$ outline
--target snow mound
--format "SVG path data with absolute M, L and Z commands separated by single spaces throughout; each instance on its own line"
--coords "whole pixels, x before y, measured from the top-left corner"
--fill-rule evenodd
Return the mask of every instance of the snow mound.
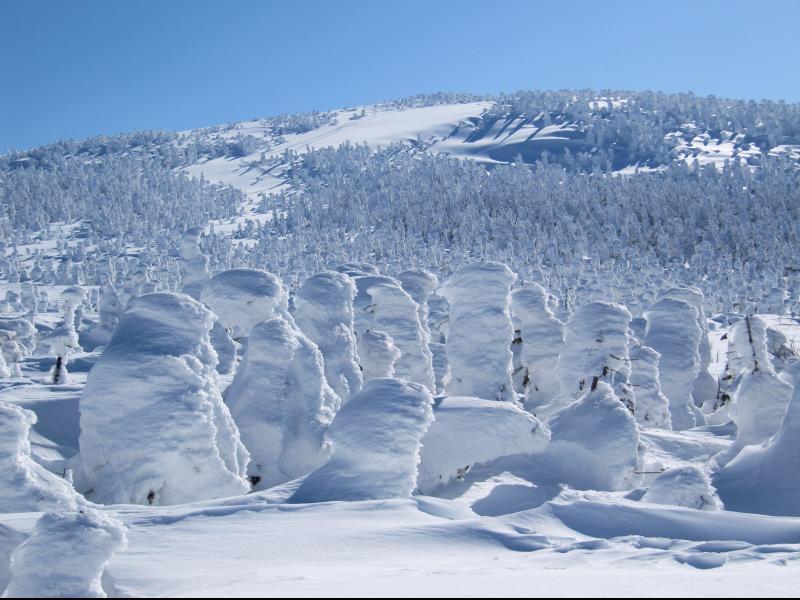
M 0 513 L 32 512 L 62 508 L 76 507 L 77 495 L 73 489 L 66 481 L 51 473 L 35 462 L 32 457 L 29 436 L 31 426 L 36 423 L 37 417 L 33 412 L 5 402 L 0 401 L 0 464 L 4 465 L 0 472 Z
M 538 453 L 543 451 L 550 439 L 549 431 L 536 417 L 511 403 L 464 397 L 447 397 L 437 403 L 434 409 L 435 419 L 423 440 L 422 458 L 419 470 L 418 487 L 422 493 L 428 493 L 456 478 L 462 478 L 474 465 L 485 463 L 507 456 Z
M 634 418 L 607 383 L 599 381 L 595 389 L 553 415 L 547 423 L 551 432 L 551 442 L 547 449 L 540 457 L 540 462 L 559 472 L 563 482 L 577 488 L 615 491 L 632 489 L 640 480 L 639 434 Z
M 797 475 L 800 471 L 800 387 L 795 383 L 794 393 L 779 432 L 768 441 L 760 445 L 747 446 L 731 461 L 714 475 L 714 484 L 729 510 L 775 515 L 800 516 L 800 482 Z
M 722 510 L 722 505 L 716 493 L 707 474 L 696 466 L 684 466 L 666 470 L 655 479 L 643 497 L 641 501 L 657 504 L 680 506 L 702 510 Z
M 342 408 L 329 430 L 329 436 L 333 443 L 333 454 L 329 462 L 307 477 L 289 501 L 296 503 L 334 501 L 353 501 L 409 497 L 416 486 L 422 440 L 433 420 L 432 395 L 423 385 L 395 379 L 384 378 L 371 381 Z
M 254 325 L 278 315 L 291 321 L 288 311 L 288 294 L 281 280 L 274 274 L 259 269 L 231 269 L 220 273 L 211 278 L 202 291 L 201 299 L 215 314 L 225 328 L 229 329 L 234 339 L 247 336 Z
M 512 353 L 509 347 L 514 336 L 510 310 L 510 289 L 517 276 L 503 263 L 489 262 L 466 266 L 449 277 L 440 287 L 438 293 L 446 298 L 450 304 L 449 330 L 446 348 L 450 369 L 450 377 L 446 384 L 447 394 L 453 396 L 470 396 L 494 400 L 512 400 L 514 396 L 512 377 Z
M 341 402 L 325 380 L 323 358 L 317 346 L 295 327 L 281 318 L 274 318 L 257 325 L 251 330 L 245 354 L 232 383 L 225 391 L 225 401 L 239 428 L 243 442 L 251 454 L 251 461 L 248 472 L 254 483 L 259 483 L 259 487 L 271 487 L 306 474 L 323 464 L 329 455 L 330 449 L 325 440 L 325 432 Z
M 359 363 L 354 332 L 354 319 L 353 304 L 356 292 L 356 288 L 351 278 L 338 272 L 328 272 L 315 275 L 307 279 L 300 288 L 295 297 L 295 323 L 319 347 L 325 362 L 325 374 L 328 382 L 343 402 L 360 390 L 363 383 Z
M 80 400 L 80 453 L 87 494 L 92 500 L 105 503 L 174 504 L 243 493 L 250 488 L 244 475 L 249 456 L 240 441 L 238 430 L 220 396 L 216 371 L 217 357 L 210 343 L 209 335 L 214 322 L 214 314 L 185 294 L 155 293 L 132 298 L 104 352 L 92 369 Z
M 124 549 L 127 543 L 124 525 L 99 511 L 87 507 L 75 512 L 47 513 L 40 518 L 31 536 L 13 552 L 11 560 L 11 580 L 3 595 L 5 597 L 54 597 L 75 598 L 88 597 L 101 598 L 108 597 L 101 584 L 104 568 L 115 553 Z
M 663 393 L 668 398 L 673 430 L 683 430 L 705 424 L 705 418 L 695 405 L 692 393 L 694 385 L 701 368 L 701 357 L 699 349 L 703 332 L 698 324 L 698 311 L 693 305 L 683 300 L 668 297 L 660 300 L 645 313 L 647 325 L 644 343 L 662 355 L 659 365 L 659 382 Z

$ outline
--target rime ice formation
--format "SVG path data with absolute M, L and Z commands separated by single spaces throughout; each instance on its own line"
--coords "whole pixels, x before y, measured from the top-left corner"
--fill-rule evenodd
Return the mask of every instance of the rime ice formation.
M 450 316 L 446 349 L 450 368 L 450 376 L 446 386 L 447 394 L 455 396 L 472 396 L 492 400 L 512 400 L 514 396 L 512 377 L 512 354 L 509 347 L 514 335 L 510 312 L 510 289 L 516 277 L 506 265 L 494 262 L 467 265 L 443 282 L 438 292 L 447 299 L 450 305 Z
M 103 354 L 92 369 L 80 400 L 80 453 L 88 498 L 102 503 L 174 504 L 243 493 L 250 487 L 244 477 L 249 455 L 240 441 L 238 431 L 219 391 L 216 371 L 217 357 L 210 343 L 209 333 L 214 323 L 214 314 L 185 294 L 155 293 L 132 298 Z
M 203 228 L 191 228 L 183 234 L 180 245 L 180 257 L 181 261 L 180 268 L 182 288 L 183 292 L 195 299 L 200 299 L 203 290 L 209 279 L 209 258 L 200 252 L 200 238 L 203 232 Z
M 660 300 L 645 313 L 647 325 L 644 343 L 662 355 L 659 365 L 659 381 L 662 393 L 668 398 L 672 425 L 674 430 L 685 430 L 705 423 L 705 417 L 695 405 L 692 394 L 694 383 L 700 370 L 701 360 L 699 349 L 703 333 L 698 324 L 698 311 L 693 305 L 683 300 L 668 297 Z
M 312 276 L 305 281 L 296 294 L 295 301 L 296 311 L 294 317 L 297 325 L 319 348 L 323 356 L 325 365 L 325 374 L 328 382 L 343 402 L 360 390 L 363 383 L 354 331 L 354 319 L 353 304 L 357 288 L 349 276 L 336 272 L 326 272 Z
M 659 381 L 659 372 L 660 354 L 651 348 L 643 345 L 634 345 L 630 350 L 631 370 L 629 381 L 635 395 L 635 417 L 640 426 L 647 428 L 654 428 L 671 429 L 671 418 L 669 410 L 669 402 L 666 396 L 662 393 Z
M 416 486 L 420 458 L 421 442 L 433 419 L 431 393 L 422 385 L 389 378 L 372 380 L 342 408 L 330 428 L 329 436 L 333 444 L 333 454 L 329 462 L 309 475 L 297 490 L 290 502 L 297 503 L 402 498 L 410 496 Z
M 255 326 L 251 331 L 244 356 L 232 383 L 225 392 L 225 401 L 239 428 L 243 442 L 252 456 L 248 472 L 252 480 L 261 487 L 270 487 L 304 475 L 321 465 L 328 458 L 330 449 L 325 437 L 325 431 L 339 407 L 340 400 L 326 382 L 322 355 L 316 345 L 295 327 L 277 316 Z
M 696 466 L 684 466 L 668 469 L 657 477 L 650 485 L 648 490 L 642 498 L 642 501 L 650 503 L 681 506 L 701 510 L 722 510 L 722 504 L 707 474 Z

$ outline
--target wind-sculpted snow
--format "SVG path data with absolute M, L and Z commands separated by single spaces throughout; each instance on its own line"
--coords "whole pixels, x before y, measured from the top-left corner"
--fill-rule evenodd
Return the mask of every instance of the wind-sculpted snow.
M 464 397 L 447 397 L 437 403 L 434 408 L 435 419 L 422 442 L 422 459 L 419 470 L 418 487 L 422 493 L 430 493 L 454 479 L 461 479 L 475 465 L 489 462 L 501 457 L 541 453 L 550 439 L 549 431 L 536 417 L 511 403 Z
M 472 396 L 492 400 L 512 400 L 514 392 L 512 378 L 512 354 L 508 346 L 514 335 L 510 312 L 510 289 L 517 276 L 504 264 L 498 263 L 482 263 L 467 266 L 450 276 L 440 287 L 438 292 L 447 299 L 450 305 L 449 333 L 446 348 L 450 369 L 449 380 L 445 383 L 448 395 Z
M 681 506 L 701 510 L 720 510 L 722 505 L 713 486 L 707 474 L 695 466 L 686 466 L 666 470 L 649 485 L 647 493 L 642 497 L 642 501 L 659 504 Z
M 95 502 L 107 503 L 174 504 L 243 493 L 250 487 L 244 477 L 249 457 L 239 438 L 239 432 L 220 394 L 216 371 L 217 357 L 210 343 L 209 333 L 214 323 L 214 315 L 198 302 L 183 294 L 157 293 L 134 298 L 123 315 L 107 347 L 91 371 L 80 401 L 80 454 L 86 495 Z
M 634 345 L 630 350 L 631 371 L 629 381 L 635 395 L 635 417 L 638 424 L 642 427 L 648 428 L 652 427 L 666 429 L 671 429 L 671 417 L 669 409 L 669 399 L 662 393 L 659 378 L 659 367 L 661 355 L 650 347 L 642 345 Z
M 251 460 L 248 472 L 254 484 L 267 488 L 303 476 L 324 463 L 330 453 L 330 446 L 325 437 L 325 432 L 342 402 L 325 380 L 323 357 L 316 345 L 293 325 L 281 318 L 277 317 L 256 325 L 251 331 L 244 356 L 231 385 L 225 390 L 225 401 L 239 428 L 243 442 L 250 452 Z
M 31 536 L 14 551 L 11 558 L 11 579 L 2 597 L 50 597 L 81 598 L 85 597 L 104 598 L 108 595 L 102 584 L 104 569 L 113 556 L 125 548 L 127 540 L 123 524 L 99 511 L 88 507 L 77 510 L 46 514 L 39 519 Z
M 341 409 L 328 432 L 333 445 L 333 454 L 330 461 L 306 478 L 290 500 L 295 503 L 402 498 L 410 496 L 416 486 L 422 440 L 433 420 L 432 395 L 423 385 L 386 378 L 372 380 Z

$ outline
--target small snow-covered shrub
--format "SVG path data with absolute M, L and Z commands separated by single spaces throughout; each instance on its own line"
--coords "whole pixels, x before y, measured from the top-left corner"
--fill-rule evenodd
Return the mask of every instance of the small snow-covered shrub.
M 423 440 L 422 459 L 419 470 L 418 487 L 422 493 L 428 493 L 454 479 L 461 477 L 475 465 L 489 462 L 507 456 L 538 453 L 543 451 L 550 439 L 549 431 L 536 417 L 511 403 L 464 397 L 446 397 L 434 406 L 434 420 Z
M 668 469 L 658 476 L 649 487 L 641 501 L 651 503 L 680 506 L 702 510 L 722 510 L 722 504 L 708 476 L 699 468 L 695 466 L 685 466 Z
M 290 500 L 296 503 L 335 501 L 352 501 L 409 497 L 416 487 L 422 440 L 433 419 L 432 396 L 424 386 L 396 379 L 373 379 L 341 409 L 328 432 L 333 445 L 333 454 L 329 462 L 308 476 Z
M 86 597 L 103 598 L 108 596 L 102 586 L 103 571 L 115 553 L 124 549 L 127 544 L 124 524 L 99 511 L 85 506 L 80 510 L 45 514 L 39 519 L 31 536 L 14 550 L 11 559 L 11 579 L 4 593 L 3 597 L 50 597 L 79 598 Z

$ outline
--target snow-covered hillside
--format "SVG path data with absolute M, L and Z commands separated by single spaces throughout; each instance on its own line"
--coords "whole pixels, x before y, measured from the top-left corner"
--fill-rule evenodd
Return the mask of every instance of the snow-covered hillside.
M 7 596 L 458 595 L 793 595 L 800 565 L 800 154 L 800 105 L 638 92 L 576 90 L 478 97 L 445 93 L 335 111 L 279 116 L 183 132 L 146 132 L 65 142 L 0 157 L 0 482 L 0 588 Z

